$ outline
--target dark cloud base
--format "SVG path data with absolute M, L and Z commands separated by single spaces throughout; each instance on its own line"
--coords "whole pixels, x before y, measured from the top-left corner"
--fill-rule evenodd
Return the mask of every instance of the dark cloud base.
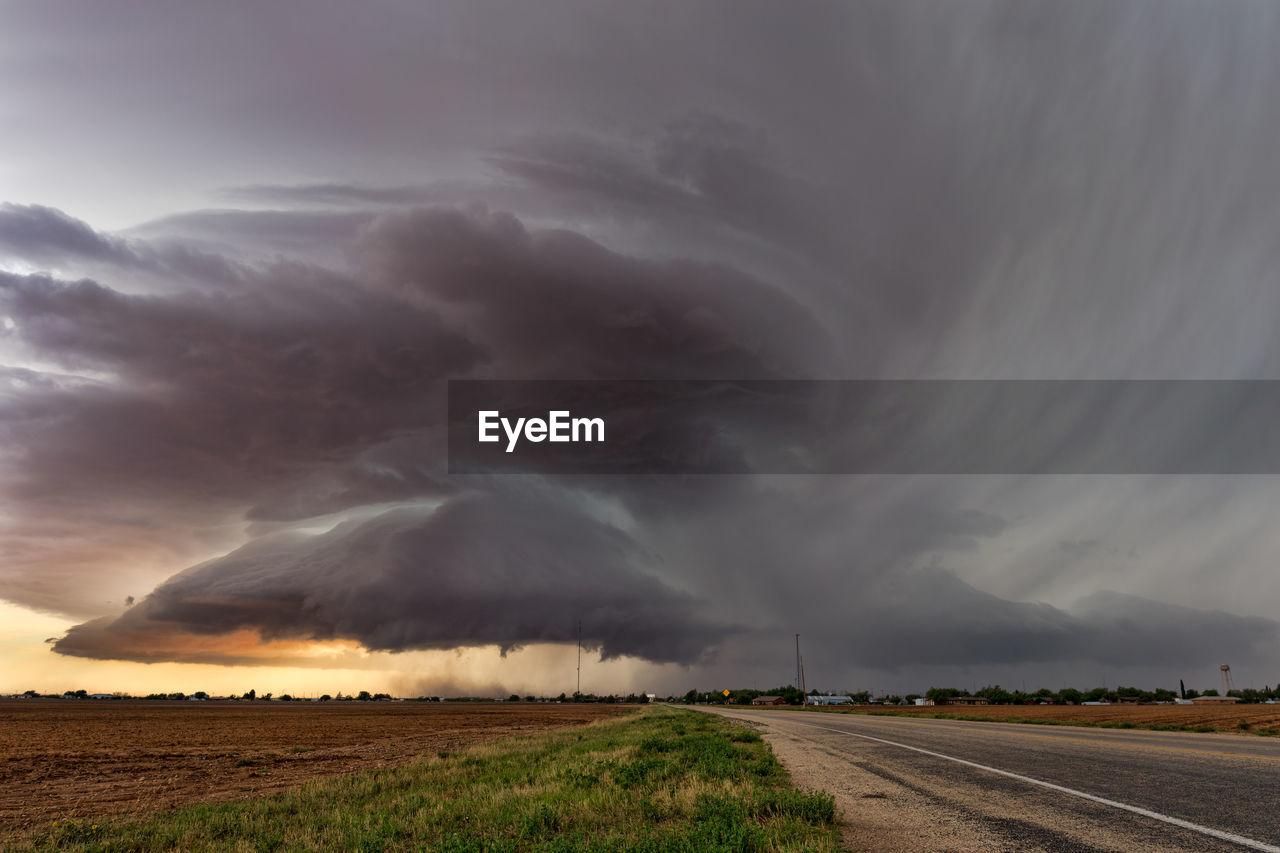
M 450 500 L 435 510 L 391 510 L 365 522 L 348 522 L 323 535 L 283 534 L 266 538 L 173 577 L 116 620 L 74 628 L 53 647 L 60 653 L 94 657 L 137 659 L 163 647 L 166 637 L 177 634 L 223 635 L 250 629 L 266 640 L 355 640 L 371 651 L 395 651 L 497 645 L 505 652 L 533 642 L 576 642 L 580 623 L 584 643 L 605 658 L 627 655 L 658 662 L 690 663 L 706 655 L 728 631 L 705 620 L 695 600 L 635 568 L 638 547 L 619 531 L 567 506 L 553 493 L 518 495 L 472 492 Z M 206 650 L 172 655 L 187 661 L 211 659 Z

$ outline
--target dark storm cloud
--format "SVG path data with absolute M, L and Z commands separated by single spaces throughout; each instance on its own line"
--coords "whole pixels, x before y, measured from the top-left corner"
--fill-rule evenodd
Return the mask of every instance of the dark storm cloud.
M 1167 605 L 1141 597 L 1105 591 L 1076 602 L 1068 612 L 1044 603 L 1012 602 L 976 589 L 951 573 L 934 567 L 895 573 L 865 591 L 870 605 L 864 613 L 851 614 L 856 624 L 847 632 L 820 629 L 817 633 L 882 666 L 931 665 L 958 666 L 1079 661 L 1122 667 L 1204 668 L 1232 655 L 1254 661 L 1263 661 L 1280 638 L 1280 625 L 1269 619 Z
M 13 12 L 1 37 L 16 121 L 45 131 L 5 137 L 25 197 L 145 225 L 108 235 L 49 207 L 6 207 L 0 215 L 4 269 L 59 271 L 0 279 L 0 412 L 1 570 L 7 599 L 88 619 L 58 649 L 85 656 L 253 662 L 253 637 L 348 639 L 382 649 L 564 640 L 565 618 L 517 613 L 517 599 L 559 589 L 593 619 L 588 640 L 608 653 L 692 662 L 719 643 L 734 674 L 760 664 L 765 634 L 820 633 L 844 669 L 1087 660 L 1134 667 L 1203 659 L 1210 648 L 1257 657 L 1275 635 L 1272 622 L 1089 593 L 1112 588 L 1224 611 L 1274 612 L 1272 486 L 1141 481 L 1119 498 L 1101 483 L 746 477 L 712 482 L 568 478 L 550 483 L 537 531 L 510 517 L 518 501 L 494 484 L 443 475 L 443 380 L 463 378 L 1268 378 L 1278 362 L 1276 109 L 1279 15 L 1266 3 L 1122 2 L 840 3 L 806 9 L 735 1 L 662 6 L 431 4 L 380 12 L 283 6 L 232 16 L 209 4 L 134 4 L 130 14 L 38 3 Z M 173 576 L 120 617 L 101 603 L 123 597 L 102 575 L 146 564 L 137 593 Z M 552 558 L 560 550 L 599 561 L 598 577 Z M 263 539 L 343 520 L 358 518 L 328 535 Z M 193 210 L 224 186 L 219 202 L 275 209 Z M 474 531 L 482 518 L 497 528 L 462 541 L 442 521 Z M 527 554 L 538 589 L 509 574 Z M 1036 422 L 1003 423 L 1011 445 Z M 1231 434 L 1206 423 L 1207 445 Z
M 53 208 L 37 205 L 19 205 L 6 202 L 0 205 L 0 251 L 12 257 L 27 259 L 34 262 L 57 263 L 72 260 L 104 261 L 116 264 L 131 265 L 138 263 L 139 259 L 124 240 L 99 234 L 87 224 Z
M 553 494 L 466 494 L 432 512 L 398 510 L 363 523 L 347 523 L 322 536 L 272 536 L 172 578 L 112 624 L 74 629 L 56 647 L 59 652 L 99 657 L 133 657 L 163 646 L 166 633 L 179 632 L 222 635 L 249 628 L 267 639 L 354 639 L 370 650 L 400 650 L 496 644 L 506 651 L 531 642 L 575 642 L 580 618 L 583 636 L 606 658 L 627 654 L 655 661 L 691 662 L 704 655 L 725 632 L 699 616 L 697 602 L 634 568 L 637 546 L 618 530 L 566 505 Z
M 815 320 L 786 293 L 731 268 L 706 263 L 641 261 L 615 253 L 569 230 L 529 232 L 516 217 L 503 213 L 465 214 L 457 210 L 430 209 L 384 216 L 367 227 L 360 245 L 376 286 L 449 312 L 482 338 L 505 376 L 536 378 L 631 378 L 760 377 L 799 374 L 820 360 L 826 342 Z
M 380 216 L 356 235 L 361 272 L 354 278 L 283 260 L 241 286 L 158 295 L 127 295 L 90 280 L 63 282 L 44 276 L 5 276 L 0 282 L 0 312 L 15 319 L 12 335 L 25 347 L 67 370 L 108 374 L 90 383 L 16 388 L 4 418 L 5 437 L 24 452 L 12 461 L 9 495 L 28 522 L 71 504 L 149 507 L 175 518 L 184 512 L 228 519 L 238 511 L 259 525 L 304 520 L 347 510 L 426 499 L 446 501 L 394 564 L 401 568 L 430 558 L 423 572 L 379 570 L 371 543 L 395 536 L 390 514 L 354 538 L 320 537 L 301 558 L 279 550 L 262 555 L 245 581 L 228 586 L 224 608 L 178 606 L 201 595 L 181 585 L 156 590 L 117 622 L 94 622 L 58 646 L 67 653 L 136 656 L 155 659 L 145 626 L 158 621 L 170 634 L 256 630 L 266 638 L 358 640 L 374 649 L 434 648 L 467 643 L 519 644 L 568 638 L 537 605 L 517 619 L 517 604 L 548 591 L 582 619 L 585 639 L 604 654 L 692 662 L 712 647 L 724 630 L 692 607 L 693 599 L 645 573 L 644 566 L 571 550 L 571 530 L 591 546 L 591 521 L 555 502 L 474 517 L 469 507 L 490 507 L 480 498 L 453 497 L 458 487 L 443 476 L 443 378 L 470 375 L 710 375 L 720 371 L 756 377 L 797 370 L 822 342 L 802 308 L 762 282 L 713 264 L 657 263 L 624 257 L 573 233 L 530 231 L 510 215 L 432 209 Z M 364 596 L 349 595 L 352 574 L 333 577 L 334 600 L 322 608 L 303 603 L 323 554 L 349 572 L 373 571 Z M 50 586 L 21 577 L 24 568 L 50 555 L 38 549 L 12 571 L 14 596 L 45 607 L 53 604 Z M 467 553 L 461 546 L 487 528 L 498 534 L 497 555 Z M 514 535 L 536 508 L 547 543 Z M 228 574 L 227 564 L 217 561 L 200 569 L 190 589 Z M 397 629 L 386 618 L 390 601 L 409 602 Z M 429 607 L 450 577 L 471 579 Z M 531 562 L 537 549 L 577 557 Z M 467 537 L 440 542 L 441 531 L 466 527 Z M 533 586 L 512 585 L 521 564 Z
M 176 282 L 213 284 L 223 286 L 243 283 L 252 273 L 240 259 L 215 251 L 209 251 L 191 243 L 160 239 L 148 241 L 96 231 L 87 223 L 48 206 L 0 204 L 0 252 L 4 257 L 38 269 L 50 267 L 58 268 L 65 276 L 84 273 L 116 275 L 124 271 L 131 275 L 133 288 L 145 290 L 171 290 Z
M 58 652 L 90 657 L 235 663 L 280 663 L 290 655 L 243 648 L 245 631 L 266 643 L 345 639 L 384 650 L 572 640 L 575 616 L 600 653 L 688 663 L 701 659 L 723 640 L 730 625 L 806 612 L 821 625 L 813 633 L 887 666 L 1087 660 L 1130 665 L 1173 663 L 1194 651 L 1178 631 L 1213 632 L 1242 654 L 1254 654 L 1275 635 L 1273 622 L 1167 609 L 1135 598 L 1087 603 L 1076 613 L 998 598 L 940 569 L 914 566 L 922 557 L 973 552 L 1008 528 L 1005 519 L 977 509 L 947 507 L 954 496 L 881 497 L 882 517 L 849 526 L 841 517 L 867 498 L 747 485 L 565 481 L 558 499 L 512 497 L 483 481 L 453 483 L 442 473 L 442 379 L 446 376 L 775 376 L 801 373 L 825 358 L 819 327 L 788 296 L 755 279 L 719 265 L 640 261 L 563 231 L 531 231 L 510 214 L 428 209 L 382 215 L 360 227 L 355 278 L 283 261 L 246 289 L 132 297 L 91 281 L 67 283 L 40 276 L 7 276 L 0 284 L 0 308 L 17 321 L 12 335 L 68 369 L 106 369 L 116 381 L 22 383 L 6 412 L 6 437 L 25 450 L 12 464 L 11 494 L 31 513 L 104 498 L 169 513 L 243 515 L 266 527 L 245 548 L 176 575 L 119 617 L 87 622 L 58 643 Z M 319 536 L 268 533 L 271 525 L 364 508 L 374 515 Z M 598 500 L 621 500 L 636 527 L 627 533 L 582 509 Z M 672 525 L 681 530 L 679 573 L 655 560 Z M 423 500 L 443 503 L 435 511 L 377 510 L 377 506 Z M 50 588 L 27 585 L 27 600 L 49 606 Z M 679 589 L 716 590 L 719 607 Z M 803 559 L 805 583 L 795 583 L 785 566 Z M 1129 601 L 1132 618 L 1117 620 L 1116 601 Z M 19 566 L 49 558 L 38 551 Z
M 695 112 L 669 122 L 651 137 L 627 144 L 581 136 L 535 138 L 499 153 L 493 161 L 507 172 L 539 188 L 600 213 L 643 215 L 666 222 L 669 227 L 681 222 L 704 229 L 714 227 L 769 242 L 812 263 L 846 270 L 852 260 L 850 240 L 858 238 L 839 217 L 849 210 L 826 190 L 787 172 L 761 132 L 713 114 Z
M 69 372 L 37 383 L 19 376 L 8 382 L 0 424 L 7 453 L 0 454 L 16 556 L 5 563 L 11 597 L 39 607 L 92 613 L 96 585 L 68 583 L 61 569 L 89 559 L 120 560 L 123 539 L 136 538 L 136 515 L 172 525 L 173 556 L 191 552 L 204 529 L 249 512 L 259 516 L 294 515 L 302 504 L 331 511 L 356 501 L 447 491 L 433 474 L 430 454 L 393 479 L 377 472 L 379 446 L 430 426 L 436 407 L 430 389 L 449 370 L 465 370 L 483 356 L 474 344 L 447 330 L 430 313 L 375 295 L 330 273 L 285 264 L 246 287 L 210 294 L 198 290 L 163 296 L 126 295 L 90 281 L 62 282 L 39 276 L 0 277 L 0 313 L 15 323 L 5 334 L 22 349 Z M 49 538 L 49 529 L 63 527 L 62 538 Z

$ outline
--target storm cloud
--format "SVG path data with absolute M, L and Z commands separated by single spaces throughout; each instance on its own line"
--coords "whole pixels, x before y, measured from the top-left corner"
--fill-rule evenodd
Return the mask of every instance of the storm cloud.
M 629 655 L 661 662 L 698 660 L 726 631 L 699 616 L 696 599 L 666 586 L 636 568 L 639 546 L 620 531 L 547 495 L 466 494 L 430 510 L 395 509 L 363 522 L 348 522 L 318 536 L 276 534 L 171 578 L 123 616 L 104 627 L 80 626 L 57 643 L 55 651 L 98 657 L 158 655 L 165 659 L 192 660 L 191 654 L 164 648 L 169 633 L 209 635 L 215 648 L 218 637 L 250 629 L 266 641 L 350 639 L 375 652 L 494 644 L 506 651 L 531 642 L 576 642 L 578 627 L 604 658 Z
M 790 636 L 806 635 L 808 669 L 835 689 L 887 672 L 911 682 L 961 670 L 994 680 L 1031 669 L 1048 680 L 1104 669 L 1134 680 L 1253 667 L 1261 680 L 1276 644 L 1280 584 L 1269 557 L 1280 544 L 1267 510 L 1280 496 L 1272 477 L 788 476 L 663 477 L 449 476 L 445 392 L 448 379 L 1276 379 L 1280 194 L 1270 162 L 1280 140 L 1280 112 L 1270 94 L 1280 56 L 1280 12 L 1262 3 L 983 3 L 858 2 L 797 10 L 753 2 L 674 4 L 664 12 L 583 4 L 427 4 L 380 15 L 290 5 L 226 16 L 210 4 L 135 3 L 130 15 L 44 4 L 12 10 L 3 43 L 13 120 L 40 131 L 7 135 L 0 152 L 15 167 L 0 225 L 0 597 L 78 620 L 54 651 L 90 658 L 240 664 L 302 662 L 307 642 L 383 651 L 577 642 L 577 624 L 598 654 L 672 664 L 666 689 L 705 679 L 788 679 Z M 1231 441 L 1232 411 L 1202 427 L 1205 447 Z M 1045 423 L 1021 415 L 994 438 L 1013 444 Z M 1082 411 L 1056 423 L 1089 428 Z

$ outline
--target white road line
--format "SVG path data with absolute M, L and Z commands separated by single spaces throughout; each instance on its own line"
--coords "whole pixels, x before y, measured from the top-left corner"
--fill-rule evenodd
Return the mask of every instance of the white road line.
M 810 727 L 855 737 L 901 748 L 983 770 L 1097 803 L 1126 811 L 1256 850 L 1280 853 L 1280 847 L 1149 810 L 1144 808 L 1112 800 L 1085 792 L 960 758 L 864 734 L 801 722 L 788 720 L 792 724 Z

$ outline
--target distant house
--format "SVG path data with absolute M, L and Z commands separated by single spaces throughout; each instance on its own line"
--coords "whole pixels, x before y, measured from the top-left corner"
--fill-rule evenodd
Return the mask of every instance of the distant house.
M 970 696 L 954 696 L 941 700 L 941 704 L 952 705 L 985 705 L 989 704 L 988 699 L 984 697 Z
M 774 706 L 785 705 L 786 701 L 783 697 L 774 695 L 765 695 L 756 697 L 752 701 L 752 705 L 757 706 Z
M 103 700 L 109 700 L 115 698 L 113 694 L 105 693 L 95 693 L 90 695 L 90 699 Z
M 854 704 L 852 697 L 845 695 L 812 695 L 805 698 L 808 705 L 827 706 L 849 704 Z
M 1239 702 L 1239 697 L 1223 696 L 1199 696 L 1191 700 L 1193 704 L 1233 704 Z

